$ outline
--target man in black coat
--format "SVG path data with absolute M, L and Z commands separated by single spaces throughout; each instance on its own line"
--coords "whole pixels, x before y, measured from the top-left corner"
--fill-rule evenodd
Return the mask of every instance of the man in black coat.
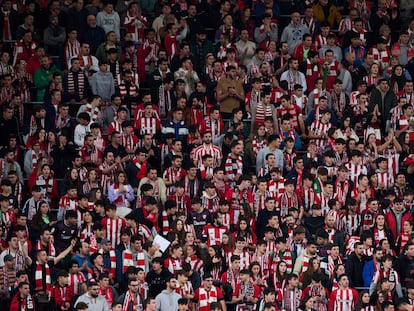
M 356 242 L 354 246 L 354 252 L 352 252 L 345 264 L 345 269 L 348 276 L 351 287 L 363 287 L 364 285 L 363 279 L 362 274 L 363 276 L 363 270 L 365 262 L 365 257 L 363 253 L 364 249 L 362 243 Z
M 13 9 L 12 6 L 12 1 L 10 0 L 6 0 L 2 2 L 2 7 L 0 15 L 0 32 L 2 41 L 6 41 L 15 40 L 15 35 L 19 20 L 18 12 Z M 5 28 L 6 22 L 8 25 L 6 30 Z
M 18 137 L 17 138 L 17 142 L 19 145 L 23 145 L 22 140 L 20 133 L 19 124 L 18 120 L 14 115 L 14 109 L 8 105 L 3 105 L 2 110 L 2 115 L 0 118 L 0 132 L 2 133 L 0 136 L 0 146 L 5 148 L 8 144 L 10 135 L 13 134 Z
M 402 287 L 405 287 L 408 282 L 413 282 L 414 280 L 414 243 L 410 242 L 406 245 L 406 249 L 394 263 L 394 268 L 398 273 L 400 277 Z
M 277 215 L 277 213 L 275 210 L 275 199 L 270 197 L 267 197 L 265 201 L 265 208 L 258 213 L 258 215 L 256 225 L 256 234 L 258 239 L 262 239 L 264 236 L 265 230 L 268 225 L 268 221 L 273 215 Z

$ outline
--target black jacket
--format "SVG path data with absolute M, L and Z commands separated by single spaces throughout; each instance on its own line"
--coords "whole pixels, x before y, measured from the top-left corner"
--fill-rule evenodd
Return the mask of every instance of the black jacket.
M 360 260 L 356 255 L 355 252 L 352 252 L 345 264 L 345 269 L 349 279 L 350 287 L 363 287 L 364 285 L 363 279 L 362 274 L 363 276 L 363 270 L 365 262 L 365 258 L 363 255 Z

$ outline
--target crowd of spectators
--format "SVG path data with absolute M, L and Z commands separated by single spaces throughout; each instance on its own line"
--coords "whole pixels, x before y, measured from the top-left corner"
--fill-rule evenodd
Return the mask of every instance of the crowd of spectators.
M 0 309 L 15 311 L 61 310 L 104 311 L 277 311 L 414 311 L 414 63 L 414 0 L 225 0 L 177 1 L 52 0 L 0 1 Z

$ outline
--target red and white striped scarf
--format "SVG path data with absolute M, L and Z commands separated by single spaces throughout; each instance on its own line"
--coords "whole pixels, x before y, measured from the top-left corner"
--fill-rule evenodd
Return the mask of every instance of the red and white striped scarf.
M 334 270 L 336 265 L 342 264 L 343 262 L 340 256 L 339 255 L 335 264 L 335 261 L 331 255 L 328 255 L 328 271 L 330 276 L 333 276 L 334 274 Z
M 293 270 L 293 260 L 292 253 L 289 249 L 285 249 L 284 253 L 280 251 L 276 252 L 273 258 L 272 267 L 272 273 L 276 274 L 277 265 L 282 261 L 286 263 L 287 269 L 286 273 L 291 273 Z
M 174 274 L 178 271 L 182 269 L 182 262 L 180 258 L 178 258 L 168 257 L 165 261 L 165 265 L 168 270 L 172 273 Z
M 79 55 L 80 53 L 80 47 L 81 49 L 80 42 L 77 40 L 76 39 L 73 43 L 68 40 L 66 43 L 64 48 L 65 52 L 65 57 L 67 62 L 68 62 L 73 58 Z
M 116 276 L 116 254 L 114 250 L 110 250 L 109 252 L 110 264 L 110 271 L 112 274 L 113 278 L 117 277 Z M 100 254 L 104 255 L 104 254 L 102 247 L 99 251 Z
M 352 28 L 352 22 L 349 17 L 345 17 L 347 18 L 342 19 L 339 25 L 339 31 L 344 32 L 350 31 Z
M 243 161 L 241 156 L 237 156 L 236 158 L 232 158 L 230 153 L 229 154 L 225 163 L 225 172 L 230 182 L 234 181 L 236 174 L 242 174 L 243 165 Z
M 36 243 L 36 251 L 42 250 L 46 250 L 48 257 L 55 257 L 56 255 L 56 251 L 54 245 L 50 242 L 48 242 L 47 247 L 47 249 L 45 249 L 45 248 L 40 240 Z
M 89 250 L 91 254 L 94 253 L 96 253 L 98 250 L 98 243 L 94 234 L 92 233 L 89 239 Z
M 308 58 L 306 61 L 306 76 L 311 76 L 315 73 L 318 73 L 319 71 L 319 69 L 318 64 L 311 64 L 310 60 Z
M 84 73 L 80 70 L 76 72 L 70 71 L 69 71 L 67 75 L 67 82 L 68 90 L 69 94 L 74 94 L 76 91 L 76 87 L 79 94 L 75 94 L 77 95 L 81 98 L 83 98 L 85 83 L 85 78 Z M 75 85 L 75 80 L 74 76 L 77 75 L 77 88 Z
M 277 181 L 271 180 L 268 183 L 268 189 L 272 197 L 278 200 L 284 192 L 285 191 L 284 182 L 285 182 L 284 178 L 281 178 L 281 179 Z
M 136 260 L 134 260 L 134 255 L 130 249 L 126 249 L 123 253 L 123 265 L 122 269 L 124 274 L 126 272 L 128 267 L 132 266 L 141 268 L 145 271 L 146 271 L 145 264 L 145 255 L 143 251 L 139 251 L 136 255 Z
M 265 190 L 265 192 L 263 193 L 258 192 L 260 191 L 256 191 L 254 195 L 254 214 L 256 215 L 256 219 L 257 217 L 259 212 L 265 208 L 265 202 L 266 198 L 271 196 L 269 191 Z
M 171 231 L 169 220 L 169 216 L 168 216 L 166 211 L 164 210 L 162 213 L 162 234 L 165 235 L 169 232 Z
M 345 110 L 346 106 L 346 96 L 344 92 L 342 91 L 338 94 L 334 91 L 332 91 L 331 94 L 332 105 L 335 111 L 342 112 Z
M 70 117 L 67 117 L 63 118 L 59 113 L 56 117 L 55 122 L 55 127 L 60 130 L 68 125 L 70 121 Z
M 85 56 L 87 59 L 87 63 L 85 63 L 84 56 L 83 56 L 82 56 L 79 52 L 78 57 L 80 63 L 80 67 L 83 68 L 87 65 L 92 66 L 93 66 L 93 60 L 91 55 L 89 55 Z
M 269 277 L 270 267 L 270 255 L 265 253 L 264 255 L 261 255 L 256 252 L 255 252 L 252 257 L 252 262 L 257 261 L 261 267 L 262 275 L 264 278 L 268 278 Z
M 289 196 L 286 192 L 282 194 L 280 201 L 280 215 L 281 217 L 285 217 L 288 215 L 289 209 L 300 206 L 299 205 L 299 203 L 297 195 L 294 193 L 291 195 Z
M 47 263 L 43 265 L 42 265 L 37 262 L 36 261 L 35 280 L 35 291 L 39 292 L 40 291 L 45 291 L 50 297 L 51 283 L 51 278 L 50 269 Z M 45 270 L 44 272 L 43 274 L 43 269 Z M 45 283 L 45 288 L 44 286 Z
M 31 152 L 32 166 L 34 171 L 37 167 L 37 160 L 41 158 L 43 158 L 43 154 L 40 150 L 39 153 L 37 153 L 32 149 L 31 148 Z
M 315 31 L 315 22 L 314 18 L 311 18 L 309 21 L 304 18 L 302 18 L 301 21 L 301 23 L 307 26 L 308 26 L 309 31 L 311 35 L 313 35 Z
M 358 59 L 364 59 L 364 49 L 362 47 L 358 46 L 359 47 L 353 47 L 351 44 L 349 47 L 349 52 L 354 55 Z
M 309 188 L 305 189 L 306 188 L 302 187 L 301 196 L 302 202 L 305 209 L 305 211 L 309 211 L 311 207 L 316 201 L 316 193 L 314 189 L 313 188 Z
M 81 272 L 76 273 L 78 274 L 69 274 L 68 282 L 68 286 L 72 288 L 73 290 L 74 295 L 79 295 L 82 293 L 81 288 L 82 283 L 86 283 L 86 279 L 83 273 Z
M 288 310 L 292 311 L 296 311 L 298 309 L 301 299 L 302 290 L 295 288 L 292 290 L 290 290 L 287 285 L 281 292 L 282 308 Z
M 227 272 L 227 278 L 226 282 L 230 283 L 233 289 L 234 288 L 235 288 L 237 284 L 238 283 L 240 278 L 239 277 L 239 271 L 235 271 L 230 267 Z
M 291 95 L 294 89 L 294 85 L 297 84 L 301 84 L 299 72 L 297 71 L 288 70 L 288 91 L 289 95 Z
M 140 311 L 141 309 L 141 305 L 140 298 L 138 294 L 132 295 L 130 291 L 128 290 L 125 295 L 125 297 L 122 308 L 122 311 L 131 311 L 129 310 L 136 311 Z M 132 302 L 132 309 L 130 306 Z
M 111 288 L 111 287 L 108 286 L 104 291 L 101 286 L 99 289 L 99 295 L 104 296 L 105 299 L 109 306 L 112 306 L 113 300 L 114 302 L 113 292 Z
M 376 86 L 377 83 L 380 77 L 381 76 L 375 76 L 375 77 L 371 75 L 367 75 L 369 76 L 364 76 L 363 79 L 366 83 L 367 81 L 367 86 L 369 87 L 373 85 Z

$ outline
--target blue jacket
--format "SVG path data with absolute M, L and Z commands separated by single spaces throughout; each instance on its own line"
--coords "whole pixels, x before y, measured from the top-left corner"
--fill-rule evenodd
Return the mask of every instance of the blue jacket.
M 374 266 L 374 260 L 372 259 L 368 261 L 366 261 L 364 266 L 362 276 L 363 276 L 364 286 L 365 287 L 369 287 L 370 285 L 375 271 Z

